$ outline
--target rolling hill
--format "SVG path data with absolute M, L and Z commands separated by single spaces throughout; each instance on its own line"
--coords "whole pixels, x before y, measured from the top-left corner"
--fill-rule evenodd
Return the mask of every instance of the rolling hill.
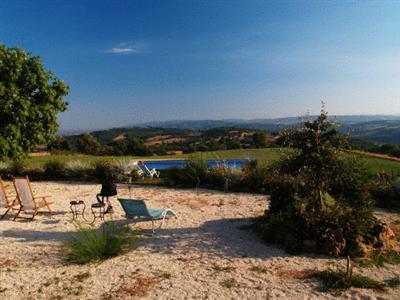
M 340 131 L 343 133 L 349 133 L 352 137 L 381 143 L 387 143 L 400 145 L 400 116 L 376 115 L 351 115 L 347 116 L 334 116 L 329 117 L 340 124 Z M 131 125 L 138 127 L 153 126 L 163 128 L 182 128 L 194 130 L 205 130 L 218 127 L 226 127 L 246 129 L 256 129 L 265 130 L 271 132 L 279 132 L 287 128 L 299 126 L 303 120 L 307 118 L 313 119 L 317 116 L 307 116 L 305 117 L 295 117 L 271 119 L 260 119 L 246 120 L 238 119 L 216 120 L 180 120 L 172 121 L 150 122 L 141 124 Z

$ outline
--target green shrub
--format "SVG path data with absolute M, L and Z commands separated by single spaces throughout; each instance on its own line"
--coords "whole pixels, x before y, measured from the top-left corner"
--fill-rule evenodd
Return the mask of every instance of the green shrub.
M 187 182 L 191 183 L 193 185 L 198 185 L 203 181 L 204 181 L 207 175 L 208 169 L 208 165 L 206 161 L 204 160 L 189 160 L 186 164 L 184 170 Z
M 125 180 L 129 176 L 128 167 L 128 163 L 124 164 L 122 161 L 118 161 L 114 162 L 106 160 L 100 160 L 95 162 L 92 175 L 93 179 L 99 182 L 109 181 L 112 182 L 120 182 Z
M 0 172 L 3 173 L 7 171 L 9 167 L 9 164 L 7 162 L 1 161 L 0 162 Z
M 120 159 L 112 161 L 112 165 L 113 171 L 117 176 L 115 178 L 116 181 L 121 182 L 127 181 L 128 179 L 131 175 L 131 171 L 129 165 L 129 160 L 127 159 Z
M 367 258 L 357 260 L 357 262 L 360 266 L 365 267 L 376 266 L 380 267 L 384 267 L 386 265 L 384 264 L 399 265 L 400 263 L 400 252 L 393 250 L 389 250 L 382 253 L 375 253 L 369 257 Z
M 272 185 L 271 184 L 270 168 L 268 168 L 265 166 L 260 166 L 257 160 L 253 160 L 244 164 L 241 175 L 240 182 L 238 183 L 244 190 L 252 192 L 259 192 L 264 193 L 269 192 Z
M 350 246 L 357 236 L 364 237 L 368 236 L 374 222 L 372 212 L 373 202 L 369 193 L 367 183 L 367 172 L 365 166 L 352 159 L 344 159 L 342 155 L 346 141 L 338 135 L 336 127 L 328 119 L 326 113 L 322 110 L 321 114 L 315 121 L 306 121 L 303 128 L 294 129 L 282 134 L 282 138 L 286 145 L 293 147 L 294 151 L 268 169 L 268 174 L 257 175 L 261 171 L 255 166 L 250 165 L 244 172 L 248 177 L 262 179 L 258 184 L 263 185 L 268 182 L 270 193 L 270 205 L 269 209 L 256 227 L 267 241 L 277 243 L 284 246 L 288 251 L 300 251 L 307 245 L 309 240 L 315 247 L 314 251 L 330 255 L 343 255 L 350 251 Z
M 10 165 L 9 168 L 10 175 L 11 174 L 15 176 L 20 176 L 24 175 L 26 170 L 26 166 L 25 161 L 21 160 L 13 160 Z
M 58 160 L 49 160 L 44 166 L 44 173 L 47 178 L 57 179 L 64 178 L 66 174 L 65 171 L 65 162 Z
M 379 291 L 384 291 L 387 286 L 383 283 L 375 280 L 368 277 L 357 274 L 353 274 L 350 278 L 347 279 L 346 272 L 342 271 L 336 271 L 326 270 L 328 271 L 316 272 L 313 277 L 321 281 L 323 290 L 337 294 L 342 292 L 352 287 L 358 288 L 371 289 Z
M 68 161 L 65 166 L 65 175 L 68 179 L 81 180 L 87 180 L 90 178 L 90 174 L 92 170 L 92 166 L 79 160 L 76 160 L 72 161 Z
M 132 182 L 136 182 L 140 180 L 141 178 L 142 180 L 142 175 L 141 177 L 138 170 L 131 170 L 129 174 L 132 181 Z
M 390 288 L 398 288 L 400 285 L 400 277 L 398 276 L 395 277 L 390 279 L 386 281 L 386 285 Z
M 215 167 L 209 169 L 204 178 L 203 182 L 206 186 L 211 188 L 222 189 L 226 191 L 230 190 L 234 190 L 238 189 L 238 185 L 240 181 L 241 177 L 241 169 L 233 169 L 224 164 L 220 164 Z
M 176 168 L 172 168 L 164 174 L 168 174 L 171 184 L 175 184 L 183 186 L 192 187 L 201 186 L 199 185 L 205 183 L 208 171 L 208 165 L 206 161 L 202 160 L 189 160 L 183 169 Z
M 134 248 L 138 240 L 137 235 L 126 226 L 105 223 L 100 229 L 88 228 L 82 227 L 81 225 L 77 225 L 78 230 L 69 240 L 65 242 L 64 247 L 68 261 L 79 264 L 83 264 L 103 260 L 120 255 Z
M 375 202 L 376 206 L 387 209 L 392 210 L 400 210 L 400 178 L 392 178 L 388 177 L 384 179 L 380 178 L 376 180 L 373 183 L 370 188 L 370 191 Z

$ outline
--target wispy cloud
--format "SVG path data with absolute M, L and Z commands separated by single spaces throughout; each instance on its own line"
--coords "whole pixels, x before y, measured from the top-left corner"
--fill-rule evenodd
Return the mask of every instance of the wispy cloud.
M 138 51 L 137 50 L 137 49 L 130 47 L 121 48 L 119 47 L 116 47 L 106 50 L 106 53 L 115 54 L 133 54 Z
M 142 44 L 136 44 L 124 42 L 117 45 L 116 46 L 109 49 L 105 50 L 105 53 L 112 54 L 116 54 L 127 55 L 136 54 L 142 52 L 142 51 L 144 47 Z

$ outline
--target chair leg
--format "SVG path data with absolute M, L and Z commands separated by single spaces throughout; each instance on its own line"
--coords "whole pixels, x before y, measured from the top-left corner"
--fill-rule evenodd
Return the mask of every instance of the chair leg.
M 50 216 L 54 215 L 52 213 L 51 207 L 50 209 L 49 203 L 48 205 L 46 201 L 46 205 L 48 209 Z
M 33 221 L 35 217 L 38 213 L 38 209 L 35 209 L 35 210 L 31 219 L 29 220 Z
M 18 211 L 14 218 L 13 217 L 13 221 L 15 221 L 17 217 L 18 217 L 22 210 L 22 206 L 21 206 Z
M 9 207 L 6 211 L 0 218 L 1 219 L 3 219 L 7 214 L 11 208 Z

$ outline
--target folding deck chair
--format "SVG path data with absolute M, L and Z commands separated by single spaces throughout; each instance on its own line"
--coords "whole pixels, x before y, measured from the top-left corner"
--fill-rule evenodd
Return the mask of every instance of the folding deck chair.
M 4 208 L 6 209 L 5 213 L 1 215 L 0 219 L 3 219 L 7 214 L 17 203 L 17 199 L 15 198 L 11 200 L 6 190 L 7 186 L 2 180 L 0 177 L 0 207 Z
M 33 220 L 35 216 L 39 213 L 44 212 L 39 210 L 42 208 L 46 208 L 50 216 L 52 213 L 50 206 L 51 202 L 46 201 L 51 196 L 35 196 L 32 189 L 28 176 L 25 177 L 14 177 L 13 180 L 14 185 L 17 195 L 17 200 L 20 205 L 20 207 L 14 219 L 15 220 L 19 215 L 22 211 L 28 214 L 32 214 L 31 220 Z

